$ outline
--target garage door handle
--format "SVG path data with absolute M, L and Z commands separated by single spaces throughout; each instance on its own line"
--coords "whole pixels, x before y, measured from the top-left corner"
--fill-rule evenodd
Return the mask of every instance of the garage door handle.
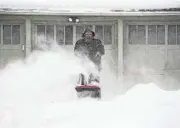
M 26 46 L 22 45 L 22 49 L 24 52 L 25 47 Z

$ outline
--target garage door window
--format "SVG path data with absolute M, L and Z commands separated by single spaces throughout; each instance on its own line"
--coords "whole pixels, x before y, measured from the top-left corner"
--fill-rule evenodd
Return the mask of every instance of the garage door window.
M 165 26 L 163 25 L 148 25 L 148 44 L 153 45 L 164 45 L 165 43 Z
M 57 43 L 61 45 L 72 45 L 73 43 L 73 26 L 71 25 L 64 26 L 60 25 L 37 25 L 37 42 L 46 43 L 50 44 L 51 43 L 56 40 Z
M 106 45 L 112 44 L 112 25 L 97 25 L 96 24 L 95 29 L 96 38 L 99 39 Z
M 58 44 L 63 45 L 65 41 L 65 36 L 64 38 L 65 32 L 64 31 L 65 27 L 60 25 L 57 25 L 56 28 L 56 40 Z
M 68 25 L 70 26 L 65 26 L 65 42 L 63 42 L 67 45 L 72 45 L 73 43 L 73 26 Z
M 168 44 L 171 45 L 180 45 L 180 25 L 168 25 Z
M 20 44 L 20 25 L 3 25 L 3 44 L 7 45 L 12 44 L 16 45 L 19 44 Z
M 129 35 L 128 33 L 129 39 L 129 44 L 146 44 L 145 28 L 145 25 L 129 25 L 128 32 L 129 30 Z
M 36 39 L 37 43 L 45 43 L 50 44 L 55 41 L 60 45 L 73 45 L 73 43 L 82 38 L 82 35 L 86 28 L 90 28 L 91 30 L 95 31 L 95 38 L 99 39 L 106 45 L 112 44 L 112 37 L 113 39 L 112 30 L 112 25 L 90 25 L 92 24 L 86 25 L 51 25 L 45 24 L 47 25 L 41 24 L 39 25 L 37 25 L 37 30 L 36 28 L 37 33 L 37 37 Z
M 147 38 L 147 44 L 152 45 L 164 45 L 165 43 L 165 25 L 129 25 L 128 28 L 128 34 L 129 32 L 128 36 L 129 44 L 134 45 L 138 45 L 136 44 L 141 45 L 146 44 L 146 36 Z

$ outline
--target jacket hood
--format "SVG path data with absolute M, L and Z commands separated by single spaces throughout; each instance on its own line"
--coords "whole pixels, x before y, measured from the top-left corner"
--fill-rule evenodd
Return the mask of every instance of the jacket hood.
M 88 28 L 87 27 L 82 35 L 83 39 L 85 36 L 86 31 L 87 32 L 91 32 L 93 34 L 93 38 L 95 36 L 95 32 Z

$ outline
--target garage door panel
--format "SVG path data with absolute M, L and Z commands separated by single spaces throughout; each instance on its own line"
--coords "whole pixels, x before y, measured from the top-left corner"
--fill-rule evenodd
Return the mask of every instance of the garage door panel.
M 168 50 L 167 53 L 167 58 L 166 69 L 173 69 L 171 70 L 176 69 L 180 69 L 180 50 Z
M 149 82 L 162 83 L 164 81 L 165 77 L 165 75 L 163 74 L 149 74 L 148 77 L 147 82 Z
M 147 63 L 148 67 L 152 69 L 153 70 L 163 70 L 164 69 L 165 57 L 165 51 L 163 50 L 148 50 L 147 53 Z
M 173 89 L 177 90 L 175 89 L 180 89 L 180 78 L 179 80 L 180 76 L 180 72 L 179 72 L 175 71 L 177 72 L 172 72 L 167 75 L 165 79 L 166 87 L 168 90 L 173 90 L 171 89 L 175 90 Z
M 139 69 L 144 67 L 146 63 L 146 61 L 145 50 L 139 49 L 135 50 L 128 50 L 125 52 L 124 53 L 124 65 L 125 73 L 129 72 L 130 73 L 137 72 Z
M 163 74 L 150 74 L 146 76 L 147 79 L 147 83 L 154 83 L 155 84 L 162 89 L 166 89 L 165 82 L 165 78 L 167 77 Z
M 21 44 L 19 45 L 0 45 L 0 49 L 8 49 L 6 50 L 11 49 L 16 49 L 23 50 L 23 45 Z
M 17 50 L 13 49 L 8 49 L 10 50 L 2 50 L 3 60 L 3 65 L 5 65 L 15 60 L 20 59 L 24 57 L 23 51 L 16 49 Z
M 3 66 L 3 50 L 0 50 L 0 68 L 4 67 Z
M 109 67 L 111 71 L 116 72 L 117 62 L 117 57 L 116 50 L 114 49 L 109 50 L 111 49 L 107 50 L 106 49 L 105 54 L 102 58 L 102 66 L 108 66 Z
M 124 47 L 124 49 L 129 50 L 138 50 L 136 49 L 141 50 L 142 50 L 146 48 L 148 46 L 144 45 L 133 45 L 125 44 Z
M 117 56 L 115 49 L 110 49 L 112 50 L 105 50 L 105 55 L 103 56 L 103 60 L 108 62 L 107 59 L 113 61 L 118 61 L 116 60 Z

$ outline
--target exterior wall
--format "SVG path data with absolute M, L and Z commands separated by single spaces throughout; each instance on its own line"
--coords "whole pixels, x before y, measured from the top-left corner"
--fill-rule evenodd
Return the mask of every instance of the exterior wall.
M 22 58 L 28 56 L 35 48 L 36 50 L 37 32 L 38 32 L 37 25 L 41 25 L 44 30 L 48 30 L 48 28 L 53 31 L 53 35 L 50 31 L 49 35 L 52 35 L 53 39 L 58 42 L 62 46 L 66 47 L 69 51 L 73 53 L 73 48 L 76 41 L 80 38 L 80 34 L 84 31 L 84 26 L 89 26 L 95 31 L 97 36 L 105 43 L 106 54 L 103 58 L 103 63 L 108 65 L 110 68 L 110 70 L 117 74 L 122 86 L 127 89 L 138 83 L 156 82 L 164 88 L 168 89 L 175 88 L 179 88 L 179 82 L 180 70 L 179 61 L 180 46 L 179 39 L 180 23 L 178 22 L 180 18 L 176 16 L 152 17 L 147 17 L 143 16 L 139 17 L 86 17 L 84 16 L 80 17 L 80 23 L 74 23 L 72 24 L 67 22 L 68 17 L 62 16 L 8 16 L 0 15 L 0 62 L 2 68 L 7 62 L 12 60 L 18 57 Z M 70 40 L 66 40 L 66 27 L 70 25 L 71 35 Z M 111 39 L 107 38 L 109 33 L 107 33 L 103 30 L 108 28 L 109 25 L 111 28 Z M 8 36 L 3 38 L 4 35 L 8 35 L 7 32 L 12 34 Z M 59 28 L 61 34 L 58 37 L 58 28 Z M 15 38 L 14 34 L 15 36 L 20 35 L 19 39 Z M 11 42 L 8 44 L 4 44 L 4 42 Z M 132 25 L 130 30 L 129 27 L 130 25 Z M 47 34 L 48 32 L 43 31 Z

